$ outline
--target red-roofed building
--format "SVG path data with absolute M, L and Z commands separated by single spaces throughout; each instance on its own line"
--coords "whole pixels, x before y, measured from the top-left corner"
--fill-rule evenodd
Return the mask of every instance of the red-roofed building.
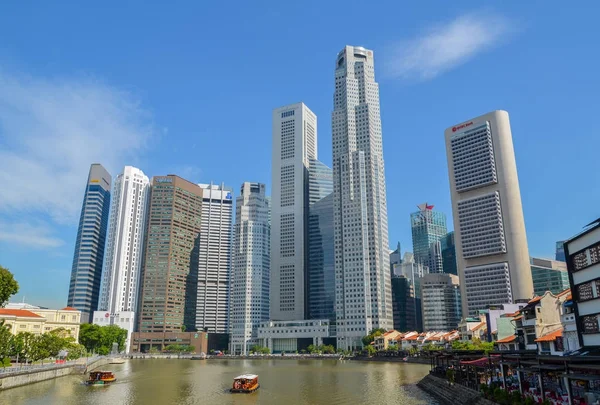
M 390 342 L 394 344 L 396 343 L 396 339 L 402 334 L 396 330 L 392 330 L 385 333 L 379 336 L 375 337 L 374 342 L 374 346 L 376 350 L 386 350 L 389 346 Z
M 0 309 L 0 319 L 5 319 L 5 323 L 11 325 L 11 332 L 15 334 L 21 332 L 30 332 L 36 334 L 46 333 L 58 329 L 64 329 L 67 333 L 78 341 L 81 318 L 81 312 L 72 307 L 68 307 L 58 310 L 43 308 L 24 303 L 8 303 L 4 309 Z

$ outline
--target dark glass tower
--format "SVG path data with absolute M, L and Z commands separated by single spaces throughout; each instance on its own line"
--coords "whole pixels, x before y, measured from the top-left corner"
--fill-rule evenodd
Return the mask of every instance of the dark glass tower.
M 452 231 L 442 238 L 441 243 L 442 255 L 443 269 L 444 273 L 458 275 L 456 260 L 456 252 L 454 236 L 454 231 Z
M 333 203 L 333 196 L 332 169 L 317 160 L 311 159 L 309 167 L 308 218 L 308 260 L 306 284 L 307 298 L 307 319 L 324 319 L 335 320 L 335 285 L 334 252 Z
M 105 245 L 109 215 L 110 203 L 111 176 L 101 164 L 92 164 L 88 176 L 79 224 L 72 267 L 67 305 L 82 311 L 81 321 L 85 323 L 91 322 L 91 316 L 98 306 Z
M 419 211 L 411 214 L 411 223 L 413 246 L 413 251 L 415 262 L 428 266 L 430 273 L 439 273 L 443 272 L 442 250 L 440 240 L 447 234 L 446 217 L 442 212 L 434 211 L 434 206 L 426 203 L 418 205 Z

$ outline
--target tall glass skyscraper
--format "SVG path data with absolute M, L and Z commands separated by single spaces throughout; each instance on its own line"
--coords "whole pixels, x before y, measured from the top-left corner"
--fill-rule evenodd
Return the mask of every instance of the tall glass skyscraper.
M 454 231 L 451 231 L 445 236 L 441 240 L 441 241 L 443 268 L 444 273 L 458 275 L 456 260 L 456 251 L 454 235 Z
M 93 316 L 93 323 L 103 326 L 115 324 L 128 331 L 128 338 L 126 344 L 126 352 L 130 347 L 130 339 L 135 327 L 137 314 L 140 285 L 140 277 L 143 258 L 144 239 L 146 232 L 146 217 L 150 188 L 149 179 L 141 170 L 127 165 L 121 174 L 116 177 L 113 186 L 112 197 L 100 295 L 98 309 Z
M 106 237 L 109 216 L 110 202 L 111 176 L 101 164 L 92 164 L 88 176 L 79 224 L 72 267 L 67 305 L 82 311 L 81 321 L 85 323 L 91 322 L 91 318 L 98 305 Z
M 324 319 L 335 320 L 335 284 L 334 251 L 333 212 L 333 192 L 332 169 L 315 159 L 311 159 L 309 169 L 309 189 L 308 228 L 308 243 L 307 300 L 307 319 Z
M 433 206 L 425 203 L 418 206 L 419 211 L 411 214 L 411 225 L 413 245 L 413 252 L 415 261 L 428 267 L 430 273 L 443 273 L 443 264 L 441 240 L 447 235 L 446 216 L 442 212 L 434 211 Z
M 556 243 L 556 247 L 555 260 L 558 261 L 566 262 L 566 260 L 564 248 L 564 241 L 557 241 Z
M 362 347 L 362 338 L 373 328 L 393 329 L 390 270 L 385 174 L 382 144 L 382 135 L 378 84 L 375 80 L 373 51 L 360 47 L 347 46 L 336 56 L 335 71 L 334 109 L 332 115 L 332 136 L 334 192 L 334 223 L 337 347 L 344 349 Z
M 242 186 L 236 202 L 236 216 L 234 237 L 232 285 L 230 318 L 231 326 L 231 353 L 245 355 L 253 345 L 258 344 L 257 330 L 260 323 L 269 319 L 270 248 L 270 218 L 269 200 L 265 195 L 265 184 L 245 182 Z

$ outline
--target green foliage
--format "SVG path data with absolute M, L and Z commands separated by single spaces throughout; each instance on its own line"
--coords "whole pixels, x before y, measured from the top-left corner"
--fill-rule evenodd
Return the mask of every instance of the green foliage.
M 14 278 L 12 273 L 8 269 L 3 267 L 0 264 L 0 308 L 5 306 L 11 296 L 17 293 L 19 289 L 19 286 L 17 282 Z
M 12 342 L 13 336 L 10 331 L 8 327 L 4 325 L 4 321 L 1 321 L 0 326 L 0 360 L 5 368 L 5 360 L 9 359 L 8 361 L 10 365 L 10 357 L 12 353 Z
M 158 354 L 159 352 L 158 348 L 154 347 L 151 347 L 149 351 L 150 354 Z
M 362 342 L 364 346 L 368 346 L 370 343 L 374 341 L 375 337 L 379 336 L 385 333 L 386 331 L 385 329 L 379 328 L 374 328 L 376 329 L 372 329 L 368 335 L 362 338 Z
M 165 347 L 165 351 L 167 352 L 180 353 L 190 353 L 195 351 L 195 350 L 194 346 L 188 345 L 171 344 Z
M 504 390 L 498 387 L 494 389 L 493 393 L 493 397 L 495 401 L 499 404 L 508 404 L 508 393 Z
M 399 349 L 397 345 L 393 344 L 390 344 L 387 349 L 388 352 L 397 353 L 398 353 Z
M 511 404 L 515 404 L 519 405 L 522 403 L 522 399 L 523 399 L 521 394 L 518 390 L 514 390 L 516 391 L 511 392 L 509 398 L 509 403 Z
M 532 397 L 528 396 L 525 398 L 524 405 L 535 405 L 535 401 Z
M 261 354 L 270 354 L 271 352 L 269 348 L 260 346 L 259 345 L 255 345 L 250 348 L 250 353 Z
M 455 381 L 455 370 L 448 368 L 446 371 L 446 377 L 447 379 L 450 383 L 454 383 Z
M 366 346 L 366 350 L 369 356 L 371 356 L 375 354 L 376 353 L 376 349 L 371 345 L 370 344 Z
M 97 353 L 103 355 L 109 354 L 112 349 L 113 343 L 117 343 L 120 352 L 124 350 L 127 337 L 127 331 L 116 325 L 101 326 L 92 324 L 82 324 L 81 326 L 79 339 L 81 343 L 88 351 Z
M 462 341 L 456 340 L 452 342 L 452 350 L 483 350 L 487 354 L 493 350 L 494 346 L 493 342 L 482 342 L 478 339 L 474 339 L 473 341 Z
M 334 345 L 320 345 L 316 346 L 312 345 L 307 346 L 307 351 L 312 354 L 318 354 L 322 353 L 327 354 L 335 354 L 335 350 L 333 346 Z
M 427 344 L 421 347 L 421 351 L 428 352 L 436 351 L 440 351 L 444 349 L 444 346 L 434 345 L 430 343 L 427 343 Z

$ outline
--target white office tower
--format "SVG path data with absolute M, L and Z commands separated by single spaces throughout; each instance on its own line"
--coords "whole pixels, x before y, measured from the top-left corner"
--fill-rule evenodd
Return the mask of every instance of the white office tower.
M 308 171 L 311 159 L 317 159 L 317 117 L 302 103 L 297 103 L 273 110 L 272 171 L 271 279 L 270 287 L 271 291 L 271 319 L 280 321 L 299 320 L 305 319 L 306 312 L 305 261 L 307 254 L 306 238 L 307 232 L 307 220 Z
M 265 195 L 265 184 L 245 182 L 242 186 L 240 195 L 236 202 L 236 219 L 234 229 L 233 267 L 231 305 L 231 354 L 247 355 L 251 347 L 259 343 L 257 337 L 257 330 L 260 323 L 269 320 L 270 245 L 269 203 Z
M 335 257 L 336 291 L 337 346 L 346 349 L 362 346 L 361 338 L 373 328 L 393 329 L 393 324 L 388 242 L 388 229 L 385 182 L 378 84 L 375 82 L 373 52 L 361 47 L 346 46 L 337 56 L 335 74 L 334 111 L 332 115 Z
M 463 316 L 469 316 L 490 305 L 514 303 L 517 299 L 531 299 L 534 292 L 530 268 L 528 248 L 515 158 L 508 113 L 504 111 L 495 111 L 445 129 L 445 135 L 456 244 L 456 258 L 461 289 Z
M 233 234 L 232 221 L 233 211 L 233 196 L 231 188 L 211 183 L 212 184 L 198 184 L 203 190 L 202 212 L 200 217 L 201 225 L 201 231 L 198 238 L 198 259 L 196 317 L 196 330 L 217 333 L 227 333 L 229 328 L 229 312 L 232 238 Z
M 125 350 L 129 351 L 130 341 L 129 337 L 134 330 L 140 284 L 140 276 L 143 254 L 146 219 L 150 190 L 149 178 L 139 169 L 127 165 L 122 173 L 114 179 L 108 229 L 98 309 L 93 316 L 93 323 L 101 325 L 115 324 L 129 331 Z

